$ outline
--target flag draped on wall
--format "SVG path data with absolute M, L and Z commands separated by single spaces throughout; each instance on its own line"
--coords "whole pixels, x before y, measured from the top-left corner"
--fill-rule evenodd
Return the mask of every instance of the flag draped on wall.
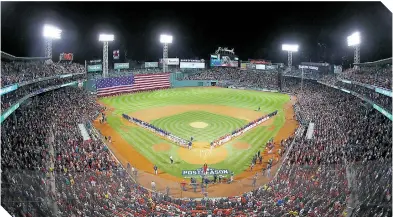
M 169 78 L 170 74 L 168 73 L 162 73 L 158 74 L 138 74 L 134 76 L 135 82 L 133 89 L 135 91 L 147 90 L 156 89 L 169 88 L 170 86 L 170 82 Z
M 114 94 L 125 92 L 131 92 L 134 81 L 134 80 L 133 76 L 124 76 L 126 77 L 121 77 L 105 78 L 98 80 L 96 85 L 97 87 L 97 96 L 111 95 Z
M 133 76 L 107 78 L 97 80 L 96 86 L 97 88 L 97 96 L 101 96 L 110 95 L 128 92 L 132 92 L 158 89 L 169 88 L 170 84 L 169 73 L 161 73 L 157 74 L 140 74 Z

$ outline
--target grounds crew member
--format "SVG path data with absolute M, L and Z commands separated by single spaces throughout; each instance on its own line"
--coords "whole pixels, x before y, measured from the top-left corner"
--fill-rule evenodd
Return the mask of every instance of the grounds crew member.
M 173 164 L 173 160 L 172 156 L 170 156 L 170 160 L 171 164 Z

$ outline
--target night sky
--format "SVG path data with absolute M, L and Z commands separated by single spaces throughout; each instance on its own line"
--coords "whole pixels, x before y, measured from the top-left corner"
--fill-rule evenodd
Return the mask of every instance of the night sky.
M 55 25 L 63 30 L 62 39 L 53 43 L 53 56 L 56 61 L 60 52 L 73 52 L 75 61 L 82 63 L 86 60 L 102 58 L 102 43 L 98 42 L 98 33 L 115 33 L 115 41 L 110 43 L 109 50 L 119 49 L 122 61 L 126 50 L 128 60 L 157 61 L 162 55 L 162 46 L 159 42 L 159 34 L 164 33 L 173 34 L 174 40 L 169 49 L 169 57 L 209 59 L 209 54 L 213 53 L 219 46 L 233 49 L 241 61 L 251 58 L 267 59 L 276 62 L 286 62 L 286 53 L 281 50 L 281 43 L 298 43 L 301 51 L 294 55 L 295 64 L 301 61 L 326 62 L 337 64 L 348 64 L 353 62 L 353 49 L 347 47 L 346 37 L 355 31 L 360 31 L 362 36 L 361 55 L 361 62 L 372 61 L 392 56 L 392 13 L 381 3 L 375 2 L 239 2 L 52 2 L 1 2 L 1 50 L 17 56 L 44 56 L 44 41 L 42 37 L 42 27 L 46 22 Z

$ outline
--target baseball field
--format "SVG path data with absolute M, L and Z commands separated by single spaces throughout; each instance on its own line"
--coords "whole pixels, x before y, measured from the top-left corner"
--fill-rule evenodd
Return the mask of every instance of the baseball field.
M 254 155 L 260 150 L 262 154 L 264 164 L 271 158 L 277 158 L 278 163 L 277 147 L 272 153 L 265 151 L 266 143 L 273 138 L 276 144 L 288 137 L 294 132 L 297 124 L 292 120 L 293 112 L 289 95 L 277 93 L 209 87 L 196 87 L 194 88 L 178 88 L 101 98 L 98 102 L 106 106 L 107 123 L 101 124 L 95 120 L 94 125 L 103 135 L 112 137 L 112 142 L 109 147 L 125 166 L 128 162 L 136 168 L 149 174 L 154 174 L 153 166 L 157 165 L 160 178 L 176 181 L 183 180 L 187 171 L 200 169 L 205 162 L 209 168 L 233 172 L 237 179 L 252 175 L 247 172 Z M 170 141 L 124 119 L 121 114 L 126 114 L 132 117 L 140 119 L 175 135 L 188 140 L 193 137 L 194 141 L 191 149 L 178 146 Z M 254 120 L 274 111 L 278 109 L 278 114 L 272 118 L 244 134 L 218 147 L 211 149 L 210 142 L 241 127 Z M 173 156 L 174 164 L 170 162 L 169 156 Z

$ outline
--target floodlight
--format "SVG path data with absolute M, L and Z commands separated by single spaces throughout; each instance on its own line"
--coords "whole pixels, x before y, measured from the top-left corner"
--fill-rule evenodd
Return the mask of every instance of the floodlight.
M 110 41 L 114 41 L 114 35 L 112 34 L 100 34 L 99 37 L 99 41 L 107 42 Z
M 160 42 L 163 43 L 168 43 L 166 44 L 172 43 L 173 37 L 171 35 L 167 35 L 163 34 L 164 35 L 160 35 Z
M 49 25 L 44 25 L 43 31 L 43 35 L 45 38 L 56 39 L 60 39 L 61 37 L 62 30 L 61 30 L 56 27 Z
M 360 33 L 358 32 L 356 32 L 351 35 L 347 37 L 348 46 L 355 46 L 360 44 L 361 42 Z
M 292 44 L 283 44 L 282 46 L 282 50 L 287 51 L 293 52 L 297 52 L 298 51 L 298 47 L 300 46 L 294 44 L 290 45 Z

